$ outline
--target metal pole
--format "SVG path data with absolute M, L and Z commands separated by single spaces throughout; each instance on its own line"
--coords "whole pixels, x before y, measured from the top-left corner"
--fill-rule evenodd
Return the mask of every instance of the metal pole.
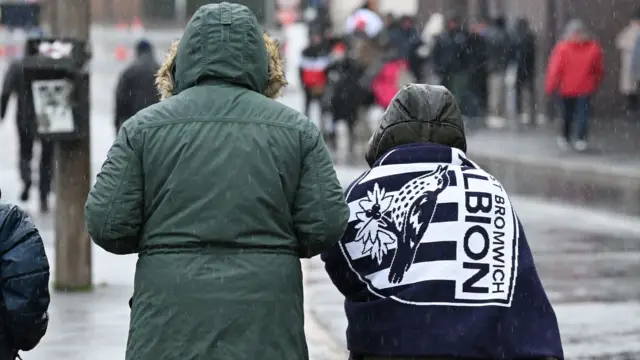
M 91 242 L 84 223 L 84 207 L 90 187 L 90 135 L 84 139 L 71 141 L 58 141 L 55 145 L 56 168 L 55 173 L 56 182 L 55 231 L 55 289 L 65 291 L 89 291 L 92 286 L 92 275 Z M 52 0 L 53 12 L 56 16 L 52 21 L 53 37 L 69 37 L 88 41 L 90 37 L 90 1 L 84 0 Z M 87 112 L 85 121 L 89 122 L 89 110 Z

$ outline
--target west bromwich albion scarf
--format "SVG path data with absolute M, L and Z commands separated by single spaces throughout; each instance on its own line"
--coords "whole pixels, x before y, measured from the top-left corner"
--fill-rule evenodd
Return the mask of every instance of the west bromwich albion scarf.
M 382 356 L 434 356 L 491 359 L 531 358 L 548 356 L 563 359 L 563 353 L 556 317 L 540 282 L 524 232 L 505 190 L 498 180 L 467 159 L 461 150 L 431 144 L 416 144 L 395 148 L 382 157 L 371 169 L 360 176 L 347 190 L 346 196 L 351 212 L 348 226 L 341 242 L 322 256 L 331 279 L 346 298 L 345 307 L 348 323 L 347 337 L 349 349 L 356 354 Z

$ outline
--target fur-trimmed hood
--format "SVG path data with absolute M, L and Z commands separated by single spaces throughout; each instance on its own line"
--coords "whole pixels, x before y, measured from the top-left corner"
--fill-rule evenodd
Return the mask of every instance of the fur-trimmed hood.
M 235 83 L 260 92 L 270 98 L 278 98 L 287 84 L 284 62 L 277 41 L 261 30 L 254 15 L 244 6 L 235 4 L 224 3 L 205 5 L 198 10 L 186 28 L 182 38 L 172 43 L 164 61 L 156 76 L 156 85 L 162 100 L 193 86 L 204 77 Z M 197 47 L 197 51 L 192 50 Z

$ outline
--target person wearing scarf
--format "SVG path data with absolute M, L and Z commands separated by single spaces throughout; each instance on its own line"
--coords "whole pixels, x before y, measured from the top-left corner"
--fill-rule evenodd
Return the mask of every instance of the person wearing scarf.
M 365 158 L 371 168 L 355 180 L 345 191 L 350 210 L 348 226 L 340 242 L 322 254 L 326 270 L 335 286 L 345 296 L 345 309 L 348 322 L 347 343 L 352 360 L 399 359 L 521 359 L 552 360 L 564 358 L 557 319 L 539 278 L 525 233 L 507 193 L 499 181 L 468 158 L 462 115 L 451 92 L 440 86 L 408 84 L 398 92 L 369 142 Z

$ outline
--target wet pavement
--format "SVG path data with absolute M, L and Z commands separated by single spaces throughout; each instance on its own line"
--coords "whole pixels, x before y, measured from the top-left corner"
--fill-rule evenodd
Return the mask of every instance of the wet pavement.
M 636 218 L 610 214 L 516 198 L 514 202 L 525 227 L 542 278 L 557 312 L 561 327 L 567 359 L 640 359 L 640 222 Z M 41 360 L 120 359 L 124 357 L 129 313 L 127 302 L 132 290 L 132 280 L 136 256 L 113 256 L 94 246 L 94 275 L 95 291 L 87 294 L 54 293 L 50 310 L 51 320 L 49 331 L 38 348 L 24 355 L 25 360 Z M 306 261 L 306 298 L 308 311 L 307 330 L 312 360 L 344 359 L 344 336 L 345 322 L 341 298 L 328 280 L 318 259 Z M 125 64 L 112 61 L 110 43 L 105 41 L 94 48 L 98 59 L 93 66 L 91 131 L 92 135 L 91 161 L 94 177 L 101 165 L 114 136 L 113 119 L 113 91 L 116 79 L 115 75 Z M 0 158 L 0 186 L 5 200 L 16 202 L 20 186 L 17 171 L 17 141 L 12 105 L 4 123 L 0 124 L 0 141 L 3 145 Z M 49 256 L 53 259 L 53 228 L 51 215 L 39 215 L 34 201 L 25 205 L 41 228 Z M 355 161 L 356 166 L 338 166 L 340 178 L 346 184 L 362 171 L 356 167 L 362 162 Z M 300 108 L 302 95 L 293 89 L 281 100 L 290 106 Z M 176 35 L 170 31 L 155 34 L 159 47 L 166 46 Z M 102 33 L 113 43 L 119 42 Z
M 640 223 L 638 219 L 609 213 L 592 211 L 565 205 L 551 204 L 529 199 L 514 197 L 512 201 L 523 223 L 541 277 L 559 319 L 566 358 L 570 360 L 605 359 L 640 359 Z M 333 286 L 324 271 L 322 262 L 317 258 L 309 263 L 307 289 L 312 299 L 311 312 L 337 339 L 343 344 L 346 321 L 343 314 L 342 297 Z M 358 173 L 352 169 L 339 169 L 343 173 Z

